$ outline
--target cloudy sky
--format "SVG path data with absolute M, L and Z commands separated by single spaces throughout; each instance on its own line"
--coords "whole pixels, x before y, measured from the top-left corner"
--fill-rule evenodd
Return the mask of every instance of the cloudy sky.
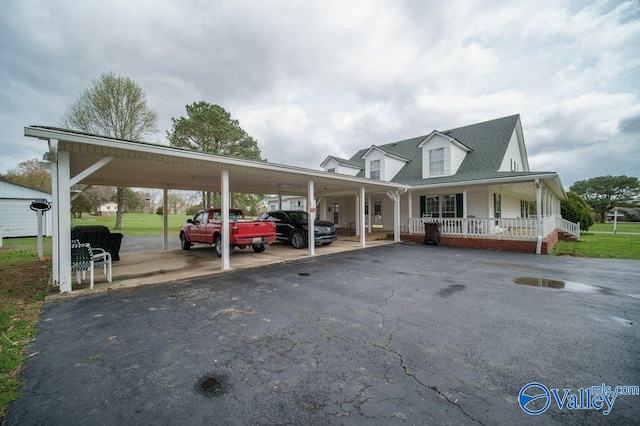
M 272 162 L 317 168 L 327 155 L 349 157 L 358 149 L 520 113 L 532 171 L 557 171 L 567 189 L 574 181 L 607 174 L 640 176 L 640 3 L 636 1 L 461 0 L 315 1 L 95 0 L 2 0 L 0 18 L 0 174 L 14 168 L 20 161 L 43 156 L 46 143 L 22 136 L 24 125 L 57 125 L 65 110 L 93 80 L 108 71 L 131 78 L 146 91 L 149 106 L 159 114 L 159 132 L 147 140 L 166 145 L 166 132 L 171 126 L 171 118 L 186 115 L 185 105 L 201 100 L 223 106 L 258 143 L 263 156 Z

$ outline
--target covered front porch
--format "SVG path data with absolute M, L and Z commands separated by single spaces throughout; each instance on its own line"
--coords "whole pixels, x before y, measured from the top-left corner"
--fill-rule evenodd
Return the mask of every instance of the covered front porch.
M 444 245 L 481 248 L 488 248 L 541 253 L 547 253 L 559 238 L 580 238 L 579 224 L 572 223 L 562 218 L 560 204 L 564 197 L 564 192 L 555 174 L 546 174 L 540 177 L 532 176 L 506 180 L 496 179 L 492 182 L 473 182 L 462 184 L 421 187 L 413 187 L 400 196 L 400 230 L 403 240 L 421 241 L 425 234 L 425 223 L 438 223 Z M 383 194 L 371 194 L 365 202 L 365 228 L 368 232 L 394 229 L 394 202 Z M 344 228 L 359 230 L 355 208 L 359 199 L 355 196 L 331 200 L 331 208 L 324 209 L 330 220 Z

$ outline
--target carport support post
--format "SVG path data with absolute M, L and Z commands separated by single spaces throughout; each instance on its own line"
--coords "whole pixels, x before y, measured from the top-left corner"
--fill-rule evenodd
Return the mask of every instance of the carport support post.
M 168 193 L 168 189 L 166 184 L 163 189 L 163 250 L 168 250 Z
M 359 190 L 359 201 L 358 224 L 360 232 L 360 243 L 361 247 L 366 247 L 365 222 L 365 188 L 363 185 Z
M 71 235 L 70 230 L 71 226 L 70 213 L 70 156 L 68 151 L 58 151 L 55 163 L 57 166 L 57 204 L 57 225 L 58 229 L 57 236 L 57 243 L 54 247 L 54 251 L 57 249 L 59 253 L 58 259 L 59 285 L 59 289 L 61 293 L 72 292 L 71 251 Z
M 315 255 L 315 234 L 314 230 L 315 222 L 315 218 L 316 214 L 310 212 L 308 207 L 308 215 L 307 231 L 308 251 L 310 256 Z M 308 183 L 307 206 L 309 207 L 314 206 L 315 209 L 314 180 L 309 180 Z
M 49 152 L 51 164 L 52 202 L 52 256 L 52 281 L 54 286 L 58 286 L 60 281 L 59 268 L 58 269 L 60 255 L 59 248 L 59 223 L 58 200 L 59 196 L 58 183 L 57 147 L 58 142 L 56 139 L 49 139 Z
M 221 171 L 221 204 L 223 221 L 222 224 L 222 270 L 226 270 L 230 269 L 229 250 L 230 252 L 229 241 L 229 232 L 230 228 L 229 211 L 229 173 L 227 169 Z

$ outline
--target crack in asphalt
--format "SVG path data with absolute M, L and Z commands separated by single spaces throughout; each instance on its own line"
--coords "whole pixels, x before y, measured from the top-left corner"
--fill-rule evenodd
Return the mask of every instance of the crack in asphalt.
M 333 338 L 342 339 L 371 346 L 396 355 L 399 359 L 400 365 L 405 375 L 412 378 L 416 382 L 424 388 L 436 392 L 439 396 L 444 398 L 445 400 L 459 409 L 461 413 L 471 420 L 479 424 L 484 426 L 484 423 L 473 417 L 463 409 L 463 407 L 455 401 L 450 399 L 447 395 L 438 389 L 436 385 L 429 386 L 423 382 L 417 377 L 413 373 L 408 366 L 405 365 L 405 361 L 403 355 L 389 346 L 393 341 L 393 333 L 390 333 L 388 337 L 385 345 L 351 338 L 337 335 L 330 330 L 323 324 L 319 321 L 310 319 L 297 309 L 290 307 L 295 312 L 304 320 L 310 324 L 316 324 L 322 331 L 324 336 L 328 336 Z
M 390 334 L 387 343 L 383 346 L 379 344 L 363 341 L 361 342 L 368 345 L 373 346 L 396 355 L 400 361 L 400 365 L 405 375 L 409 376 L 423 387 L 435 391 L 439 395 L 444 398 L 450 403 L 454 405 L 467 417 L 471 420 L 480 424 L 484 425 L 481 421 L 474 418 L 465 411 L 456 401 L 452 401 L 449 397 L 438 389 L 437 386 L 429 386 L 422 382 L 405 364 L 404 358 L 402 354 L 387 346 L 391 344 L 394 335 Z

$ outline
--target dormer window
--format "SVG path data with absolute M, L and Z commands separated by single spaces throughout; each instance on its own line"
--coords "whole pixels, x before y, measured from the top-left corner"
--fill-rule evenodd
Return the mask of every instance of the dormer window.
M 435 176 L 444 174 L 444 148 L 433 149 L 429 150 L 429 176 Z
M 335 173 L 336 171 L 336 169 L 334 168 L 328 168 L 327 171 L 329 173 Z
M 369 162 L 370 168 L 370 178 L 373 179 L 380 180 L 380 161 L 378 158 L 377 160 L 373 160 Z

